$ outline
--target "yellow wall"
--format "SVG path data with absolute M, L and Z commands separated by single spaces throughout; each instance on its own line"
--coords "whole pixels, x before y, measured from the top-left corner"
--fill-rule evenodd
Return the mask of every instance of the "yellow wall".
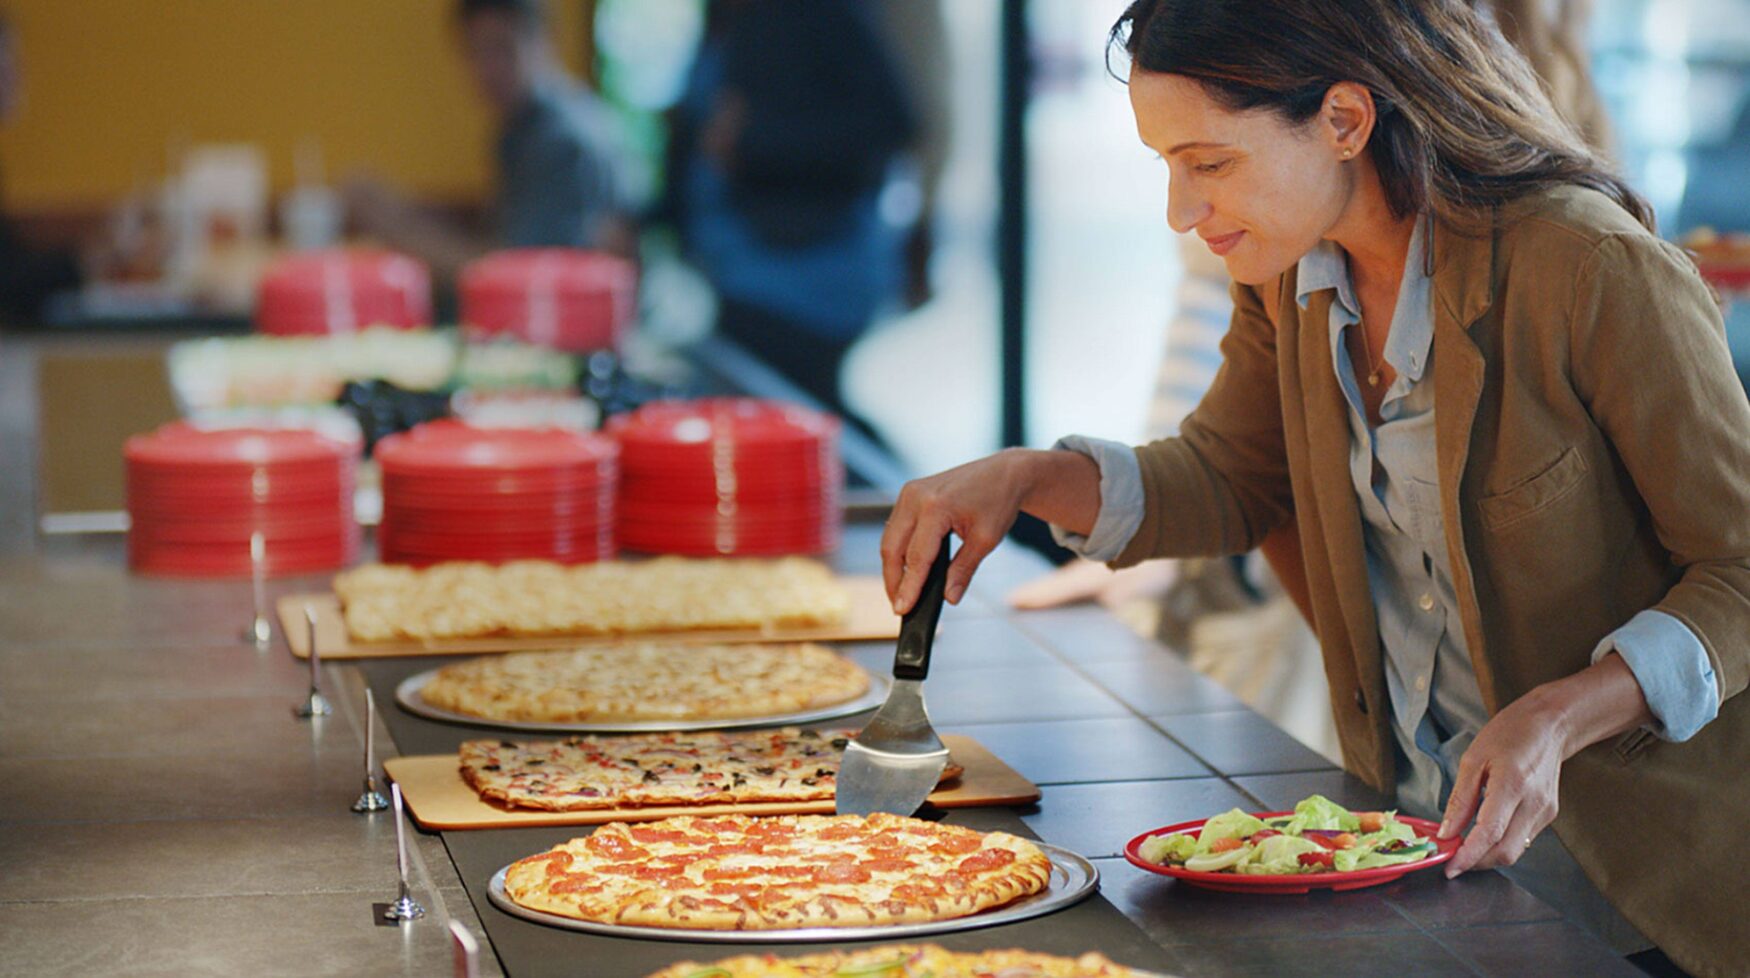
M 459 200 L 478 199 L 489 183 L 492 127 L 465 74 L 451 25 L 452 0 L 0 0 L 14 27 L 24 85 L 21 110 L 0 133 L 0 174 L 9 211 L 84 209 L 105 204 L 162 175 L 172 143 L 252 141 L 265 149 L 276 190 L 290 185 L 295 148 L 310 137 L 320 141 L 329 177 L 365 167 L 423 197 Z M 553 20 L 560 50 L 575 69 L 583 48 L 583 0 L 559 0 Z

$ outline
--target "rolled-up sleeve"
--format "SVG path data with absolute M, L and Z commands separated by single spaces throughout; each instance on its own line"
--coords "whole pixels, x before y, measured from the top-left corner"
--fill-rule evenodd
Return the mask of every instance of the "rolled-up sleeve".
M 1656 722 L 1649 727 L 1656 736 L 1678 743 L 1689 739 L 1716 716 L 1721 702 L 1715 670 L 1699 638 L 1676 617 L 1651 609 L 1641 612 L 1616 631 L 1603 638 L 1590 657 L 1594 664 L 1613 652 L 1620 655 L 1635 676 Z
M 1077 535 L 1053 523 L 1049 526 L 1058 544 L 1085 558 L 1100 561 L 1112 561 L 1122 552 L 1141 524 L 1144 508 L 1142 475 L 1134 450 L 1129 446 L 1114 441 L 1071 435 L 1058 440 L 1053 449 L 1074 451 L 1093 459 L 1100 471 L 1100 512 L 1088 536 Z

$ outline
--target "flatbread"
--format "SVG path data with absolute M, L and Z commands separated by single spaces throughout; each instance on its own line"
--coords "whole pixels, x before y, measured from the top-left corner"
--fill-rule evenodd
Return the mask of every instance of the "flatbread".
M 817 561 L 796 557 L 776 559 L 662 557 L 638 562 L 611 561 L 570 566 L 544 561 L 516 561 L 498 565 L 474 562 L 441 563 L 422 569 L 399 565 L 367 564 L 339 575 L 333 580 L 351 639 L 361 642 L 449 640 L 498 636 L 631 635 L 650 632 L 831 626 L 847 619 L 850 598 L 831 570 Z

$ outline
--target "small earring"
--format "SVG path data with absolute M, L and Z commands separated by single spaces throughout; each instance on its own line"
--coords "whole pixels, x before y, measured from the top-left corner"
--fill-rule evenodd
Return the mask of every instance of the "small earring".
M 1342 157 L 1346 159 L 1351 158 L 1354 152 L 1353 148 L 1345 148 L 1342 152 Z

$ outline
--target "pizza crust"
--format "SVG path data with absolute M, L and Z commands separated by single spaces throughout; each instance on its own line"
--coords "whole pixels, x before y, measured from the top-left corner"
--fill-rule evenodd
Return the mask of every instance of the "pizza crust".
M 1052 871 L 1049 859 L 1032 843 L 1004 832 L 981 833 L 965 828 L 880 813 L 871 816 L 679 817 L 632 826 L 620 821 L 509 866 L 504 886 L 512 901 L 531 909 L 595 922 L 668 929 L 762 930 L 883 925 L 952 919 L 976 914 L 1046 889 Z
M 572 650 L 512 653 L 482 657 L 444 667 L 419 692 L 429 705 L 468 716 L 503 722 L 575 723 L 718 720 L 772 717 L 836 705 L 859 697 L 869 689 L 870 677 L 859 665 L 823 646 L 811 644 L 783 645 L 739 644 L 690 645 L 646 642 L 597 646 Z

